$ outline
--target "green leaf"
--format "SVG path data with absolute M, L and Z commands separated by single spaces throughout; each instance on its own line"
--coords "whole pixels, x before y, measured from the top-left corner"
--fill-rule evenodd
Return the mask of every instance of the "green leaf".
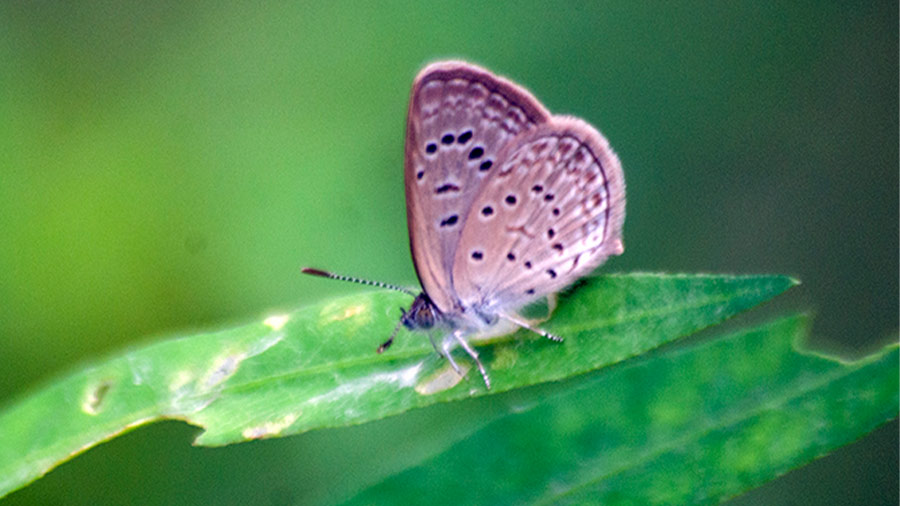
M 434 352 L 426 338 L 401 334 L 393 348 L 381 355 L 374 352 L 397 322 L 398 307 L 410 304 L 409 297 L 397 293 L 373 292 L 337 299 L 232 329 L 155 343 L 78 370 L 7 406 L 0 416 L 0 496 L 25 485 L 74 455 L 137 426 L 161 419 L 181 419 L 206 429 L 195 442 L 202 445 L 221 445 L 243 440 L 299 433 L 310 429 L 358 424 L 438 402 L 488 394 L 476 372 L 461 380 Z M 491 393 L 561 379 L 613 364 L 720 321 L 779 294 L 797 282 L 784 276 L 736 276 L 632 274 L 590 278 L 564 296 L 545 329 L 565 337 L 564 343 L 555 343 L 524 332 L 480 342 L 479 350 L 495 385 Z M 470 362 L 460 353 L 459 365 L 470 368 Z
M 805 339 L 808 321 L 801 315 L 684 349 L 669 348 L 559 385 L 532 388 L 503 416 L 495 416 L 470 433 L 427 459 L 419 456 L 403 471 L 357 494 L 350 504 L 415 503 L 442 504 L 498 503 L 571 504 L 713 504 L 759 485 L 859 437 L 898 415 L 898 347 L 896 341 L 876 354 L 851 364 L 796 349 L 792 344 Z

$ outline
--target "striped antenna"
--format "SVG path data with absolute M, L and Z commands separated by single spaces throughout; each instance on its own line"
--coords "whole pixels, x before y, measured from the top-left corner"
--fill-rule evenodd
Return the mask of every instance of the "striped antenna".
M 305 267 L 301 271 L 306 274 L 337 280 L 350 282 L 382 288 L 389 289 L 405 293 L 414 297 L 418 296 L 418 292 L 392 284 L 337 274 L 313 268 Z

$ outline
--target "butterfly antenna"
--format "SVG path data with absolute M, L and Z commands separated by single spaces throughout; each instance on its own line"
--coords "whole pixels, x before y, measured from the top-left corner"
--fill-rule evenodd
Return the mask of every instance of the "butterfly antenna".
M 378 347 L 377 352 L 379 354 L 383 352 L 392 345 L 393 341 L 400 329 L 404 321 L 400 320 L 396 325 L 390 336 L 388 340 L 387 340 L 382 344 Z
M 410 289 L 387 283 L 348 276 L 333 273 L 313 268 L 305 267 L 301 269 L 303 273 L 316 276 L 343 281 L 389 289 L 405 293 L 414 297 L 418 295 L 418 293 Z

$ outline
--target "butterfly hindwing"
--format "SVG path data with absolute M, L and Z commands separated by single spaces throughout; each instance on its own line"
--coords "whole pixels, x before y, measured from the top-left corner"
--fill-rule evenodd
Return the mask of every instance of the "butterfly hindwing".
M 460 238 L 452 275 L 458 296 L 465 306 L 475 306 L 487 312 L 504 308 L 517 308 L 541 296 L 561 290 L 600 265 L 608 256 L 621 254 L 625 201 L 623 173 L 618 159 L 603 136 L 589 124 L 577 118 L 554 116 L 548 122 L 518 136 L 505 147 L 498 158 L 496 171 L 492 172 L 473 201 Z

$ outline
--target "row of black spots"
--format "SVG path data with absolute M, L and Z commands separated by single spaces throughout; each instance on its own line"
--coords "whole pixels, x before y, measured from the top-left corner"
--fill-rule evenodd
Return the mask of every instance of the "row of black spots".
M 516 256 L 511 250 L 507 255 L 507 260 L 513 263 L 516 259 Z M 531 261 L 524 261 L 523 266 L 527 269 L 531 270 L 533 266 Z M 557 275 L 553 269 L 550 269 L 547 271 L 551 278 L 555 278 Z M 530 288 L 524 292 L 528 295 L 532 295 L 536 292 L 534 288 Z
M 471 130 L 467 130 L 456 137 L 451 133 L 444 134 L 440 139 L 440 143 L 446 145 L 450 145 L 456 142 L 463 145 L 469 142 L 472 138 L 474 134 Z M 478 160 L 484 156 L 486 150 L 481 146 L 474 146 L 468 154 L 468 160 Z M 493 161 L 489 159 L 484 159 L 479 165 L 479 171 L 488 171 L 493 165 Z M 425 147 L 426 153 L 433 154 L 437 152 L 439 145 L 435 142 L 428 142 Z M 420 179 L 422 177 L 416 176 Z
M 482 158 L 485 153 L 484 149 L 480 146 L 476 146 L 469 152 L 468 157 L 469 160 L 477 160 Z M 479 165 L 479 170 L 483 172 L 488 171 L 493 165 L 493 161 L 490 159 L 486 159 L 481 161 Z
M 531 189 L 533 193 L 537 194 L 537 195 L 541 194 L 544 190 L 544 186 L 541 184 L 535 184 Z M 544 200 L 547 202 L 553 201 L 555 199 L 555 195 L 551 192 L 547 192 L 544 196 Z M 558 215 L 558 210 L 554 210 L 554 215 Z
M 474 135 L 472 130 L 466 130 L 457 137 L 450 133 L 445 133 L 440 139 L 440 143 L 446 145 L 452 145 L 455 140 L 458 144 L 463 145 L 469 142 Z M 430 142 L 426 144 L 425 149 L 426 153 L 431 154 L 435 153 L 438 148 L 437 142 Z
M 518 198 L 516 194 L 512 193 L 507 195 L 504 199 L 505 204 L 510 207 L 514 207 L 518 202 Z M 495 211 L 492 206 L 487 206 L 482 207 L 481 214 L 486 217 L 493 215 Z M 552 233 L 555 234 L 555 232 Z
M 454 214 L 443 219 L 440 223 L 440 227 L 451 227 L 455 225 L 458 221 L 458 215 Z
M 553 269 L 547 269 L 546 272 L 551 279 L 555 279 L 558 275 L 556 271 Z M 532 264 L 530 261 L 526 261 L 524 264 L 527 270 L 532 268 Z

